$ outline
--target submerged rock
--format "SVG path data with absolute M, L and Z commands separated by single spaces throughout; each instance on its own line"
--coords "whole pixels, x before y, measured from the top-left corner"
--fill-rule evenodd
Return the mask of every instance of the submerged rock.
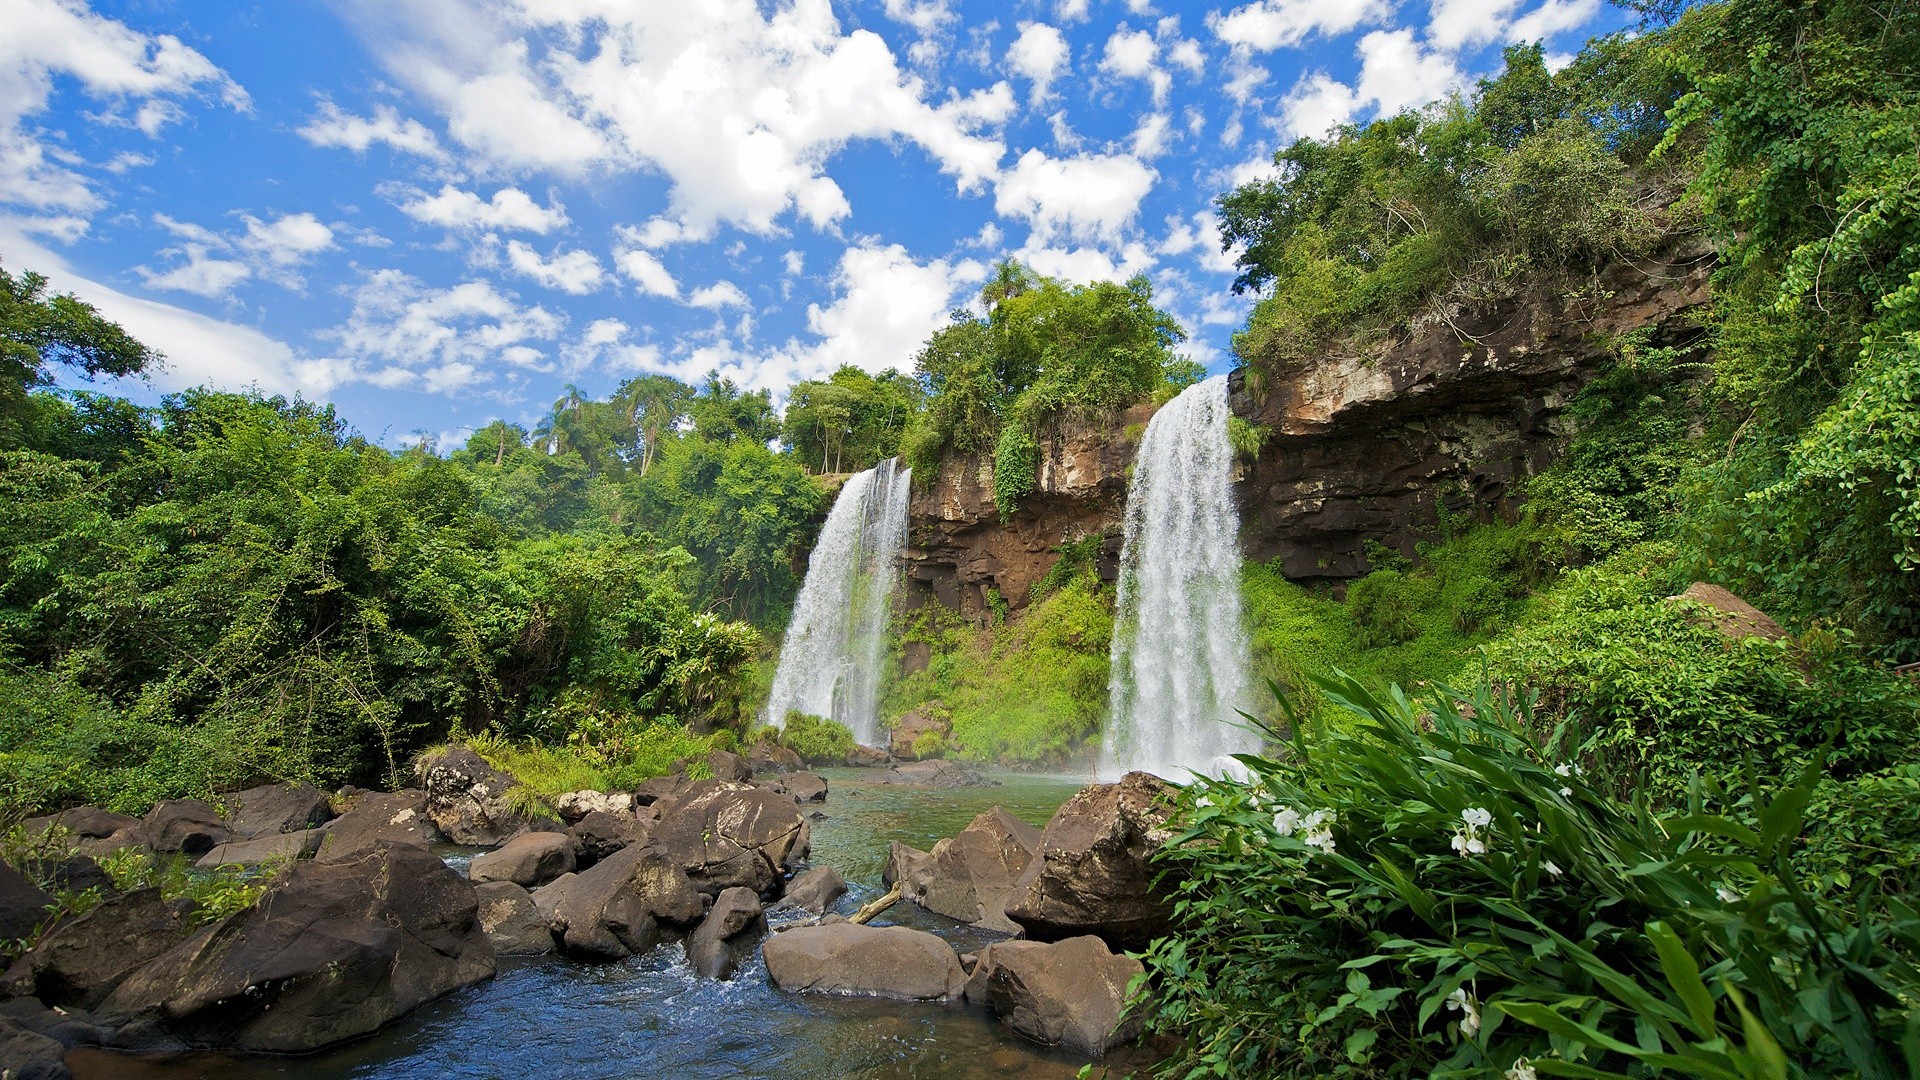
M 48 908 L 55 902 L 52 897 L 10 865 L 0 861 L 0 942 L 21 940 L 30 937 L 40 925 L 49 918 Z
M 787 886 L 783 897 L 774 908 L 803 910 L 819 916 L 836 899 L 847 891 L 847 885 L 837 870 L 829 866 L 816 866 L 797 874 Z
M 576 863 L 574 846 L 569 837 L 560 833 L 540 832 L 522 834 L 496 850 L 474 857 L 468 876 L 476 885 L 488 882 L 511 882 L 524 888 L 537 887 L 573 871 Z
M 845 762 L 849 767 L 878 768 L 887 766 L 891 759 L 886 750 L 856 744 L 845 756 Z
M 0 1061 L 6 1064 L 0 1073 L 8 1080 L 70 1080 L 72 1074 L 63 1063 L 67 1047 L 52 1038 L 31 1030 L 9 1018 L 0 1017 Z
M 934 868 L 931 854 L 895 840 L 889 842 L 889 851 L 882 873 L 883 884 L 892 887 L 897 885 L 902 898 L 920 904 L 931 882 Z
M 645 841 L 650 835 L 650 826 L 642 822 L 630 811 L 624 813 L 595 810 L 582 817 L 569 827 L 565 835 L 573 842 L 578 869 L 585 869 L 627 846 Z
M 1081 790 L 1053 815 L 1041 836 L 1038 854 L 1020 878 L 1006 907 L 1006 915 L 1037 940 L 1053 940 L 1091 933 L 1120 948 L 1138 948 L 1170 929 L 1172 906 L 1169 894 L 1153 885 L 1159 870 L 1150 857 L 1172 834 L 1166 829 L 1173 786 L 1149 773 L 1131 772 L 1117 783 L 1092 785 Z
M 783 990 L 820 992 L 911 1000 L 956 1001 L 964 991 L 966 975 L 952 947 L 935 935 L 901 926 L 871 927 L 844 921 L 790 929 L 771 936 L 761 948 L 772 981 Z
M 943 760 L 930 760 L 893 765 L 875 779 L 884 783 L 941 789 L 999 786 L 999 782 L 959 763 Z
M 150 846 L 157 852 L 201 855 L 232 838 L 233 832 L 211 805 L 198 799 L 164 800 L 155 805 L 143 819 L 142 830 Z
M 562 819 L 570 825 L 578 822 L 593 813 L 604 813 L 630 816 L 635 804 L 631 793 L 617 792 L 612 793 L 590 790 L 580 790 L 561 794 L 554 801 L 555 809 Z
M 701 891 L 715 894 L 728 887 L 744 886 L 764 897 L 777 896 L 787 868 L 807 854 L 809 829 L 792 799 L 770 791 L 717 780 L 696 782 L 663 806 L 662 817 L 652 831 L 651 845 L 671 855 Z
M 313 857 L 327 836 L 325 830 L 315 828 L 299 832 L 263 835 L 253 839 L 235 840 L 215 846 L 194 864 L 200 869 L 209 869 L 227 865 L 250 866 Z
M 753 939 L 765 932 L 767 925 L 760 898 L 751 889 L 732 887 L 721 892 L 705 918 L 689 937 L 685 946 L 688 962 L 697 974 L 707 978 L 728 979 L 732 977 L 744 953 L 751 948 Z
M 1023 1037 L 1042 1044 L 1065 1047 L 1092 1056 L 1101 1056 L 1114 1047 L 1137 1038 L 1143 1025 L 1143 1012 L 1125 1018 L 1128 986 L 1144 969 L 1139 960 L 1112 952 L 1099 938 L 1089 935 L 1052 943 L 1017 941 L 991 943 L 981 952 L 965 989 L 968 1001 L 991 1007 L 1005 1025 Z
M 703 899 L 678 861 L 669 854 L 652 847 L 630 847 L 617 852 L 587 870 L 541 890 L 534 902 L 551 913 L 551 927 L 567 954 L 584 960 L 609 961 L 646 952 L 659 942 L 661 922 L 681 927 L 691 926 L 704 913 Z

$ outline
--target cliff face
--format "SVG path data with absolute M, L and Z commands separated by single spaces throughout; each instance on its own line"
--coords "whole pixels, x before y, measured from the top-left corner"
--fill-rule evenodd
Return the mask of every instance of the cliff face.
M 1708 260 L 1696 249 L 1652 260 L 1612 265 L 1579 294 L 1522 298 L 1418 330 L 1363 355 L 1333 353 L 1259 379 L 1236 371 L 1231 384 L 1234 411 L 1265 429 L 1261 453 L 1239 475 L 1243 546 L 1251 559 L 1277 559 L 1294 579 L 1342 579 L 1367 573 L 1361 542 L 1372 538 L 1407 550 L 1436 524 L 1437 505 L 1481 515 L 1505 511 L 1522 481 L 1552 461 L 1569 435 L 1563 409 L 1608 359 L 1610 342 L 1628 331 L 1648 330 L 1654 345 L 1684 340 L 1696 332 L 1689 312 L 1707 299 Z M 936 600 L 973 618 L 984 618 L 990 588 L 1017 610 L 1054 562 L 1059 545 L 1093 533 L 1105 537 L 1101 571 L 1110 576 L 1117 561 L 1129 463 L 1150 410 L 1144 404 L 1106 425 L 1063 423 L 1042 435 L 1038 491 L 1004 524 L 992 503 L 992 455 L 954 455 L 911 502 L 908 561 L 909 603 Z

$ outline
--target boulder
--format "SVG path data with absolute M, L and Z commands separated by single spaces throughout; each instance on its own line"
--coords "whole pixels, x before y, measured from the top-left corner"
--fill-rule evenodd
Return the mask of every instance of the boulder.
M 856 744 L 846 755 L 845 762 L 848 766 L 867 768 L 887 767 L 891 759 L 885 750 Z
M 750 948 L 754 939 L 767 929 L 761 899 L 750 889 L 734 887 L 722 890 L 705 918 L 687 940 L 685 948 L 689 964 L 697 974 L 707 978 L 730 979 L 736 970 L 744 952 Z
M 509 841 L 497 850 L 476 856 L 471 863 L 469 877 L 475 884 L 505 881 L 527 888 L 543 885 L 576 868 L 573 842 L 564 834 L 548 832 L 525 833 Z
M 704 913 L 703 899 L 675 857 L 650 846 L 625 848 L 564 882 L 542 890 L 535 900 L 541 908 L 552 907 L 551 926 L 566 953 L 580 959 L 606 961 L 643 953 L 659 941 L 661 922 L 681 927 L 692 926 Z
M 578 872 L 563 875 L 547 885 L 529 891 L 530 896 L 542 918 L 551 923 L 560 900 L 570 889 L 573 882 L 578 878 Z
M 97 1046 L 106 1044 L 114 1038 L 114 1032 L 95 1023 L 91 1015 L 82 1010 L 50 1007 L 33 997 L 21 997 L 0 1005 L 0 1016 L 27 1030 L 48 1037 L 68 1049 L 84 1045 Z M 0 1050 L 0 1061 L 6 1061 L 4 1050 Z
M 47 1036 L 31 1030 L 9 1018 L 0 1017 L 0 1068 L 0 1075 L 7 1080 L 70 1080 L 72 1075 L 64 1063 L 66 1048 L 59 1042 Z
M 1095 1057 L 1138 1037 L 1145 1017 L 1138 1011 L 1124 1019 L 1129 983 L 1144 970 L 1140 960 L 1112 952 L 1099 938 L 1089 935 L 1052 943 L 1013 941 L 990 943 L 981 953 L 966 986 L 967 1001 L 991 1007 L 1006 1026 L 1028 1040 L 1051 1046 L 1061 1046 Z
M 416 762 L 415 771 L 425 793 L 425 812 L 439 830 L 455 843 L 493 847 L 528 829 L 531 822 L 509 804 L 508 794 L 518 783 L 513 777 L 494 768 L 468 748 L 453 746 L 425 756 Z
M 630 812 L 622 813 L 596 810 L 589 813 L 570 826 L 565 834 L 574 845 L 578 869 L 586 869 L 615 852 L 635 843 L 646 841 L 651 830 Z
M 764 897 L 776 896 L 788 866 L 806 855 L 808 829 L 792 799 L 766 790 L 718 780 L 698 781 L 673 798 L 652 832 L 651 845 L 671 855 L 701 891 L 714 894 L 733 886 L 747 887 Z
M 804 763 L 798 754 L 789 748 L 770 741 L 759 741 L 749 747 L 747 755 L 748 763 L 756 774 L 787 772 L 802 770 Z
M 544 955 L 554 952 L 555 946 L 547 915 L 542 914 L 526 889 L 509 881 L 488 881 L 475 886 L 478 922 L 490 940 L 497 955 Z
M 142 822 L 142 831 L 152 848 L 159 852 L 201 855 L 232 838 L 233 832 L 210 804 L 197 799 L 164 800 L 153 807 Z
M 910 711 L 896 720 L 889 737 L 889 749 L 893 757 L 910 761 L 916 760 L 921 756 L 916 750 L 916 745 L 929 736 L 938 736 L 942 744 L 951 731 L 951 723 L 939 715 L 937 707 L 929 707 Z
M 1173 785 L 1146 772 L 1130 772 L 1117 783 L 1086 786 L 1056 812 L 1041 835 L 1038 854 L 1020 878 L 1006 907 L 1006 915 L 1036 940 L 1054 940 L 1091 933 L 1120 948 L 1140 948 L 1169 929 L 1172 907 L 1168 892 L 1153 885 L 1160 868 L 1150 862 L 1152 854 L 1173 835 L 1167 828 Z
M 276 783 L 247 789 L 229 797 L 233 809 L 231 823 L 232 830 L 238 837 L 247 838 L 301 832 L 317 828 L 335 817 L 328 794 L 313 787 L 302 784 Z
M 636 805 L 643 807 L 653 805 L 676 795 L 692 783 L 683 773 L 676 773 L 665 776 L 650 778 L 641 782 L 633 794 Z
M 1776 621 L 1735 594 L 1720 586 L 1696 582 L 1682 593 L 1667 599 L 1674 602 L 1689 601 L 1700 606 L 1707 621 L 1731 642 L 1756 637 L 1770 641 L 1787 637 L 1787 632 Z
M 897 841 L 890 841 L 888 856 L 882 871 L 882 882 L 890 887 L 897 884 L 902 898 L 917 903 L 921 901 L 931 883 L 934 869 L 931 854 Z
M 780 781 L 786 792 L 799 802 L 825 802 L 828 795 L 828 782 L 814 772 L 800 771 L 782 775 Z
M 228 841 L 213 848 L 196 863 L 196 868 L 207 869 L 227 865 L 252 866 L 284 861 L 288 862 L 311 857 L 318 852 L 327 835 L 325 830 L 315 828 L 297 832 L 261 835 L 253 839 Z
M 899 785 L 940 789 L 999 786 L 999 781 L 987 777 L 975 770 L 955 762 L 940 760 L 928 760 L 893 765 L 875 779 L 880 782 Z
M 819 915 L 824 913 L 828 905 L 847 891 L 846 883 L 840 874 L 831 866 L 816 866 L 797 874 L 787 885 L 783 898 L 775 905 L 775 909 L 797 909 Z
M 7 863 L 0 861 L 0 943 L 28 939 L 49 916 L 48 909 L 55 899 Z
M 8 989 L 55 1007 L 93 1009 L 133 971 L 167 952 L 198 928 L 191 916 L 194 906 L 191 901 L 165 901 L 157 888 L 140 889 L 106 900 L 82 916 L 65 921 L 53 929 L 9 970 L 5 978 Z
M 47 889 L 73 893 L 94 889 L 103 896 L 115 896 L 118 890 L 109 874 L 90 856 L 83 854 L 73 854 L 68 856 L 23 860 L 20 870 L 32 881 L 44 883 Z
M 952 947 L 933 934 L 901 926 L 876 927 L 840 921 L 785 930 L 768 938 L 761 949 L 772 981 L 784 991 L 809 991 L 910 1000 L 956 1001 L 963 993 L 967 977 Z
M 1013 935 L 1021 929 L 1007 918 L 1004 910 L 1009 897 L 1040 846 L 1041 831 L 996 806 L 978 815 L 962 832 L 934 844 L 931 854 L 932 872 L 917 902 L 927 910 L 961 921 Z
M 444 838 L 425 813 L 425 794 L 416 788 L 395 793 L 365 793 L 356 795 L 347 811 L 327 825 L 325 837 L 316 857 L 321 862 L 356 859 L 382 843 L 410 844 L 422 847 Z
M 131 975 L 102 1003 L 100 1017 L 136 1029 L 150 1022 L 194 1046 L 252 1052 L 299 1053 L 363 1036 L 422 1004 L 495 973 L 494 951 L 478 921 L 473 886 L 424 849 L 402 844 L 384 844 L 349 861 L 298 863 L 276 878 L 255 905 L 200 930 Z
M 54 815 L 27 819 L 23 824 L 28 836 L 42 835 L 51 828 L 57 827 L 66 830 L 79 839 L 104 839 L 128 829 L 138 829 L 140 819 L 90 806 L 81 806 L 62 811 Z
M 748 783 L 752 777 L 752 768 L 744 758 L 730 752 L 716 749 L 708 753 L 704 759 L 713 779 L 739 783 Z
M 632 794 L 621 792 L 611 793 L 591 790 L 580 790 L 561 794 L 554 801 L 555 809 L 563 820 L 571 826 L 593 813 L 603 813 L 630 816 L 635 804 Z

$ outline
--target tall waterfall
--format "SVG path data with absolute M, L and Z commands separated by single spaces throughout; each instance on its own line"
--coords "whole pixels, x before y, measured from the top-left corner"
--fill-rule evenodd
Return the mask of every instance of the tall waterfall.
M 1233 457 L 1226 426 L 1230 415 L 1226 376 L 1216 376 L 1186 389 L 1154 415 L 1144 435 L 1129 486 L 1111 655 L 1110 705 L 1100 770 L 1106 776 L 1137 768 L 1179 781 L 1189 772 L 1215 773 L 1233 766 L 1223 755 L 1257 749 L 1258 739 L 1239 724 L 1237 709 L 1245 708 L 1250 649 L 1242 615 L 1238 516 L 1231 492 Z
M 766 719 L 778 727 L 791 710 L 831 718 L 847 726 L 861 744 L 872 744 L 878 735 L 878 704 L 890 600 L 904 546 L 911 472 L 895 458 L 849 478 L 839 493 L 815 545 L 778 662 Z

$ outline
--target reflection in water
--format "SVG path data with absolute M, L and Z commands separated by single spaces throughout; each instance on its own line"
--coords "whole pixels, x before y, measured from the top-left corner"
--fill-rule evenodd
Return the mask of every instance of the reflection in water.
M 1080 1062 L 1020 1042 L 982 1010 L 915 1003 L 784 994 L 772 987 L 757 954 L 730 983 L 701 980 L 688 971 L 680 946 L 670 944 L 623 963 L 590 966 L 555 960 L 503 960 L 498 978 L 436 1002 L 367 1040 L 316 1056 L 297 1058 L 201 1057 L 168 1063 L 139 1061 L 96 1051 L 77 1051 L 68 1061 L 79 1080 L 259 1080 L 281 1077 L 315 1080 L 557 1078 L 592 1080 L 735 1078 L 1070 1078 Z M 833 788 L 824 820 L 813 821 L 814 861 L 838 867 L 853 887 L 838 909 L 847 913 L 877 893 L 888 842 L 896 839 L 925 849 L 994 804 L 1038 825 L 1079 786 L 1071 779 L 1007 775 L 1001 788 L 928 791 L 865 783 L 856 770 L 827 770 Z M 991 937 L 902 903 L 878 919 L 935 931 L 969 952 Z

